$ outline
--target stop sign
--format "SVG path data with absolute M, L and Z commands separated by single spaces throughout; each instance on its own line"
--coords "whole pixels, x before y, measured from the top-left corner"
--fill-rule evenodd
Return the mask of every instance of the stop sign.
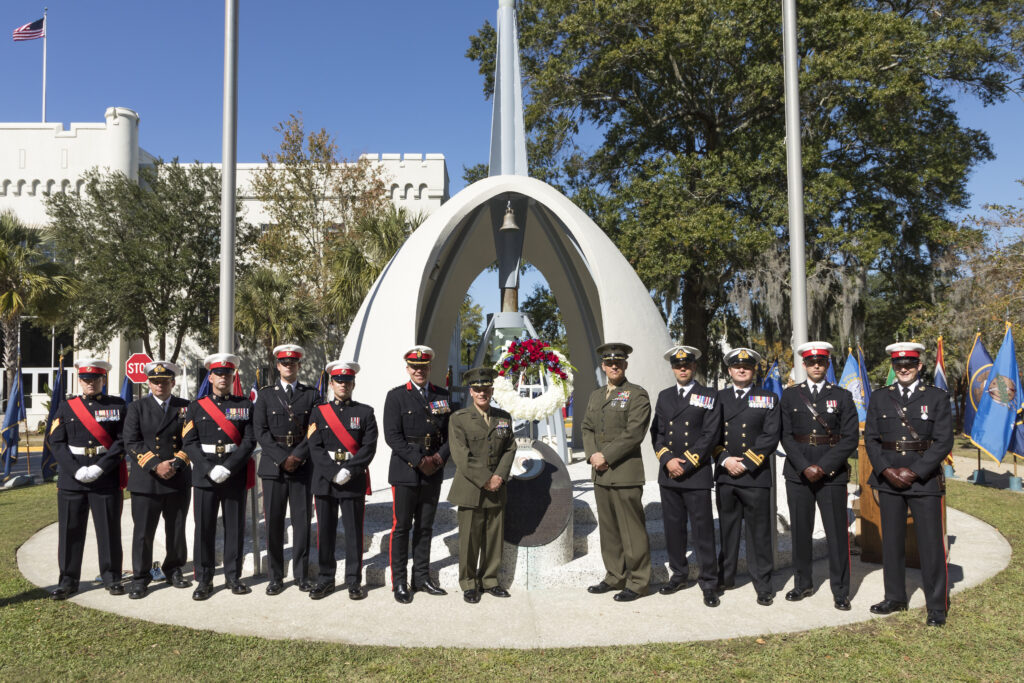
M 146 353 L 135 353 L 128 358 L 126 362 L 125 369 L 126 376 L 135 383 L 144 383 L 148 380 L 145 371 L 145 365 L 153 361 Z

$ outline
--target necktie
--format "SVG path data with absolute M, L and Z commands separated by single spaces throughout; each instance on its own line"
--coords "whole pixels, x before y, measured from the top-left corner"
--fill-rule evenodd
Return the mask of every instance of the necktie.
M 736 389 L 735 393 L 736 397 L 737 400 L 741 400 L 744 396 L 745 395 L 745 391 L 741 389 Z
M 817 402 L 819 395 L 818 389 L 816 385 L 812 388 L 811 396 L 813 402 Z
M 169 404 L 169 400 L 165 400 L 161 405 L 162 411 L 166 414 L 168 410 Z
M 908 402 L 911 394 L 909 388 L 904 387 L 901 389 L 903 402 L 904 404 Z
M 293 389 L 291 384 L 289 384 L 286 389 L 287 398 L 289 402 L 291 402 L 293 398 Z

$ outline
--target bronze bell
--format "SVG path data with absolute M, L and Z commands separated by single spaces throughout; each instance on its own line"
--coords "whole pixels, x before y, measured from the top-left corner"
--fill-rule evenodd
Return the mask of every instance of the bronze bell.
M 511 202 L 509 200 L 502 224 L 499 229 L 499 232 L 516 231 L 520 229 L 516 223 L 514 213 L 511 206 Z

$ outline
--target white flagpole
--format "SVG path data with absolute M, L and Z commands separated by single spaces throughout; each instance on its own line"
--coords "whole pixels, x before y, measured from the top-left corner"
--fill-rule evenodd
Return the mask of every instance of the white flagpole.
M 43 33 L 43 63 L 42 96 L 42 122 L 46 123 L 46 72 L 47 50 L 47 35 L 48 31 L 47 12 L 48 8 L 44 8 Z

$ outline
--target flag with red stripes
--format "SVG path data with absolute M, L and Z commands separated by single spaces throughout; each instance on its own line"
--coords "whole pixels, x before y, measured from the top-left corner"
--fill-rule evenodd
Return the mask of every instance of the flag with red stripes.
M 45 36 L 45 18 L 42 18 L 14 29 L 12 36 L 15 42 L 32 40 L 41 38 Z

